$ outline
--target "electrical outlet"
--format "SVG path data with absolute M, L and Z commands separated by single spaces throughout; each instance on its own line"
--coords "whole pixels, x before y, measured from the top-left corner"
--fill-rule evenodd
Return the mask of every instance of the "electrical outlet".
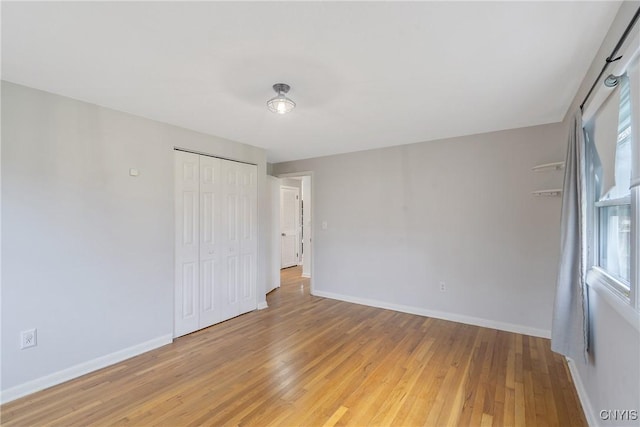
M 440 281 L 442 282 L 439 282 L 439 287 L 441 292 L 445 292 L 446 290 L 446 285 L 444 281 Z
M 33 328 L 28 330 L 22 331 L 20 335 L 20 349 L 24 349 L 37 346 L 37 329 Z

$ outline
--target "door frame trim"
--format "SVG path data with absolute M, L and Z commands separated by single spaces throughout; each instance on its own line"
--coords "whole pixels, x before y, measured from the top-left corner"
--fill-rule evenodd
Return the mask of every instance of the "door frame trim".
M 176 151 L 180 151 L 193 154 L 201 155 L 234 162 L 256 166 L 259 166 L 255 163 L 253 163 L 234 159 L 220 156 L 207 153 L 195 150 L 190 149 L 186 149 L 176 146 L 174 146 L 173 150 Z

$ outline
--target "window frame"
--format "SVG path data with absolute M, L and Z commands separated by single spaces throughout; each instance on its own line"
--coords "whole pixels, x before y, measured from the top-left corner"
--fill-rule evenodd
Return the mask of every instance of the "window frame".
M 631 260 L 630 295 L 629 293 L 630 304 L 637 312 L 640 311 L 640 294 L 639 290 L 640 272 L 640 186 L 631 182 Z M 640 150 L 640 141 L 636 141 L 636 149 Z
M 587 142 L 585 157 L 587 167 L 585 168 L 586 206 L 587 258 L 587 271 L 586 284 L 591 287 L 609 301 L 613 307 L 640 331 L 640 323 L 638 319 L 640 315 L 640 301 L 638 287 L 638 279 L 640 279 L 640 264 L 637 260 L 640 247 L 639 225 L 640 221 L 640 187 L 631 185 L 630 195 L 616 199 L 599 201 L 599 184 L 595 173 L 594 158 L 597 154 L 593 142 Z M 631 232 L 630 253 L 631 251 L 630 279 L 628 283 L 612 275 L 599 265 L 600 255 L 600 229 L 601 221 L 600 214 L 603 207 L 612 206 L 626 205 L 630 205 Z M 638 146 L 638 142 L 632 140 L 632 157 L 634 146 Z M 589 141 L 590 137 L 589 133 L 585 131 L 585 141 Z
M 630 278 L 628 282 L 610 273 L 607 269 L 600 265 L 601 256 L 600 252 L 603 246 L 601 241 L 602 233 L 601 228 L 603 224 L 602 213 L 604 208 L 618 206 L 631 206 L 631 196 L 626 196 L 622 198 L 607 200 L 594 203 L 595 209 L 593 234 L 595 234 L 594 255 L 591 268 L 596 269 L 608 286 L 612 287 L 615 291 L 621 294 L 626 299 L 630 299 L 632 275 L 630 273 Z M 634 213 L 632 207 L 630 215 L 632 225 L 631 230 L 631 241 L 633 241 L 633 231 Z M 631 270 L 633 269 L 633 265 L 631 265 Z M 633 252 L 630 247 L 630 251 Z

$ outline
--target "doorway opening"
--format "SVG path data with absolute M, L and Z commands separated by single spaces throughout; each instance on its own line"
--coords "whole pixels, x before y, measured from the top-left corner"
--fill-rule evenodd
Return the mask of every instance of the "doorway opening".
M 312 272 L 313 268 L 313 207 L 312 176 L 311 172 L 300 172 L 302 173 L 285 174 L 278 176 L 280 187 L 280 225 L 278 234 L 280 241 L 280 269 L 295 267 L 299 267 L 303 278 L 310 278 L 310 289 L 313 294 Z

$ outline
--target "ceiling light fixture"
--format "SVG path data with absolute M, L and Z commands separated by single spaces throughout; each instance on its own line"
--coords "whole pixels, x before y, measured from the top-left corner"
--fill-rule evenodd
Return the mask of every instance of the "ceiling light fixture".
M 278 83 L 273 85 L 273 89 L 279 95 L 267 101 L 267 105 L 270 111 L 274 113 L 281 114 L 285 114 L 293 110 L 296 106 L 295 102 L 285 96 L 286 93 L 290 90 L 290 86 L 286 84 L 282 83 Z
M 604 85 L 607 87 L 611 88 L 617 86 L 619 82 L 619 80 L 621 76 L 616 76 L 612 74 L 610 74 L 604 81 Z

